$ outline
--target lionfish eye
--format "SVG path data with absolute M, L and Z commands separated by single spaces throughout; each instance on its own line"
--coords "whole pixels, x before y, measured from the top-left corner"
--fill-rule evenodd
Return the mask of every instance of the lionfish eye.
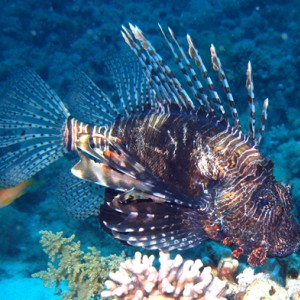
M 267 206 L 270 208 L 274 205 L 274 201 L 273 197 L 271 193 L 266 193 L 261 195 L 257 198 L 260 200 L 260 204 L 264 207 L 268 207 Z
M 269 199 L 265 198 L 262 198 L 260 201 L 260 203 L 264 206 L 268 205 L 269 203 Z

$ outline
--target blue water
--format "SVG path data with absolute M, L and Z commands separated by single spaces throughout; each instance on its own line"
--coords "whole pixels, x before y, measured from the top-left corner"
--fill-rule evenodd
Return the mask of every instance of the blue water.
M 160 34 L 157 23 L 171 27 L 182 42 L 186 33 L 190 34 L 206 62 L 210 65 L 209 50 L 210 44 L 214 43 L 221 59 L 239 108 L 242 112 L 244 124 L 247 120 L 247 112 L 245 82 L 246 67 L 248 60 L 252 61 L 256 98 L 261 103 L 268 96 L 270 101 L 269 117 L 266 136 L 262 145 L 262 151 L 275 162 L 275 174 L 278 180 L 292 184 L 296 208 L 295 212 L 300 212 L 300 137 L 299 98 L 300 67 L 299 50 L 300 44 L 299 1 L 264 0 L 218 1 L 213 0 L 169 1 L 85 1 L 41 1 L 1 1 L 0 20 L 1 33 L 0 38 L 0 88 L 1 94 L 5 89 L 9 75 L 18 66 L 23 65 L 32 67 L 54 88 L 63 99 L 67 97 L 75 73 L 78 68 L 83 70 L 104 90 L 113 95 L 114 90 L 111 78 L 105 68 L 105 58 L 125 48 L 120 32 L 120 24 L 134 23 L 141 27 L 161 55 L 170 59 L 170 53 Z M 39 187 L 31 191 L 7 207 L 0 209 L 0 298 L 8 300 L 17 299 L 58 299 L 51 290 L 44 289 L 41 280 L 31 278 L 31 274 L 46 268 L 47 258 L 43 253 L 39 241 L 39 230 L 64 231 L 66 235 L 76 234 L 84 246 L 97 246 L 105 256 L 111 253 L 120 253 L 123 249 L 131 256 L 135 249 L 124 247 L 102 231 L 99 227 L 97 218 L 92 218 L 84 223 L 70 219 L 56 202 L 56 183 L 55 178 L 60 174 L 60 161 L 35 176 Z M 212 243 L 184 252 L 182 256 L 192 258 L 204 257 L 209 262 L 217 261 L 227 249 Z M 270 260 L 265 272 L 273 272 L 279 264 L 274 260 Z M 282 281 L 282 271 L 277 272 L 278 281 Z M 289 264 L 285 259 L 281 264 Z

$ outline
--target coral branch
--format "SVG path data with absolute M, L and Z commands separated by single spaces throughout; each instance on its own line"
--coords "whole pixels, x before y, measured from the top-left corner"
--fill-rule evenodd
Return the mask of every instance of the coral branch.
M 143 255 L 139 252 L 136 252 L 135 257 L 127 260 L 121 264 L 117 272 L 108 274 L 110 279 L 105 284 L 108 290 L 102 292 L 100 297 L 105 298 L 122 299 L 126 300 L 133 299 L 139 300 L 140 299 L 198 299 L 206 297 L 202 299 L 224 299 L 232 293 L 226 280 L 222 280 L 216 276 L 213 275 L 211 267 L 203 267 L 202 261 L 198 259 L 194 261 L 190 260 L 184 261 L 182 257 L 178 255 L 173 259 L 171 259 L 169 253 L 160 252 L 160 269 L 158 270 L 153 266 L 154 256 Z
M 48 269 L 34 274 L 31 276 L 40 278 L 44 280 L 44 285 L 52 287 L 55 283 L 56 291 L 62 295 L 62 299 L 69 300 L 88 300 L 92 297 L 97 297 L 104 287 L 104 281 L 107 279 L 109 272 L 117 270 L 121 262 L 124 261 L 124 255 L 120 256 L 112 255 L 108 257 L 102 257 L 100 252 L 93 247 L 89 247 L 89 252 L 86 253 L 82 251 L 80 241 L 74 242 L 75 234 L 68 238 L 64 238 L 62 232 L 54 233 L 50 231 L 41 231 L 42 238 L 41 242 L 44 251 L 52 261 L 48 263 Z M 68 292 L 60 292 L 60 283 L 65 280 L 68 282 Z

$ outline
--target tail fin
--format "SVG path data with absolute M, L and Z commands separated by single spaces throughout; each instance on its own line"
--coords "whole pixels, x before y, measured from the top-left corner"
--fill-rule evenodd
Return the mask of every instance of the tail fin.
M 26 69 L 22 69 L 16 75 L 9 91 L 0 104 L 0 186 L 5 187 L 14 186 L 29 178 L 45 167 L 61 157 L 64 151 L 63 135 L 62 131 L 65 123 L 70 114 L 57 95 L 37 74 L 30 70 Z

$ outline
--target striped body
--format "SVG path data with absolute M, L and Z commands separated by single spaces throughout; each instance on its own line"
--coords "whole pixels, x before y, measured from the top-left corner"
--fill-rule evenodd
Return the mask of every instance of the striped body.
M 283 207 L 290 209 L 289 197 L 282 197 L 286 202 L 279 203 L 265 215 L 259 203 L 255 203 L 253 199 L 259 189 L 268 185 L 272 187 L 273 181 L 272 173 L 273 165 L 258 152 L 257 145 L 249 137 L 236 128 L 198 111 L 182 111 L 174 107 L 166 113 L 163 109 L 133 114 L 129 117 L 119 117 L 115 122 L 108 126 L 89 126 L 72 119 L 70 139 L 76 150 L 76 140 L 80 139 L 80 135 L 88 135 L 90 146 L 97 151 L 103 152 L 110 147 L 105 139 L 116 139 L 122 142 L 125 148 L 134 160 L 143 166 L 161 182 L 171 190 L 187 196 L 191 201 L 205 198 L 207 209 L 186 208 L 185 214 L 192 212 L 193 216 L 193 221 L 201 227 L 202 238 L 207 238 L 222 242 L 227 245 L 234 245 L 238 248 L 233 252 L 237 257 L 244 252 L 248 253 L 267 244 L 274 234 L 272 230 L 278 226 L 278 217 L 282 217 Z M 291 223 L 285 221 L 285 226 L 281 227 L 283 231 L 296 227 Z M 117 197 L 115 193 L 112 197 L 108 192 L 106 201 L 110 201 Z M 272 249 L 268 249 L 269 255 L 273 255 Z M 259 252 L 257 259 L 262 259 L 259 255 L 266 255 Z M 120 183 L 119 190 L 123 192 L 127 189 L 122 189 Z M 278 185 L 277 190 L 284 188 Z M 259 264 L 254 260 L 251 264 Z M 142 242 L 138 246 L 145 246 Z M 277 254 L 281 251 L 278 247 Z
M 200 210 L 196 222 L 200 224 L 208 238 L 222 241 L 228 236 L 239 236 L 231 225 L 233 221 L 231 217 L 227 219 L 230 208 L 237 204 L 240 209 L 247 201 L 242 192 L 233 193 L 242 185 L 248 185 L 253 186 L 253 178 L 248 180 L 249 176 L 255 174 L 258 165 L 262 165 L 264 160 L 249 138 L 236 129 L 203 114 L 190 112 L 182 112 L 176 110 L 168 114 L 160 112 L 144 114 L 129 118 L 120 118 L 112 127 L 110 135 L 117 137 L 126 142 L 127 148 L 134 158 L 172 189 L 177 190 L 192 199 L 207 198 L 209 209 L 204 213 Z M 238 228 L 240 224 L 238 217 L 236 221 Z M 260 182 L 265 179 L 259 178 Z
M 138 115 L 130 118 L 121 118 L 114 123 L 110 131 L 110 134 L 117 137 L 126 142 L 127 149 L 135 159 L 148 169 L 167 184 L 179 190 L 190 197 L 201 197 L 205 191 L 210 187 L 230 178 L 232 172 L 232 176 L 243 176 L 242 168 L 262 159 L 260 155 L 256 149 L 247 144 L 247 137 L 241 134 L 236 130 L 201 114 L 197 114 L 177 111 L 166 114 L 161 112 L 156 112 Z M 243 160 L 242 154 L 246 150 L 254 156 L 246 155 Z
M 77 142 L 82 135 L 88 135 L 91 148 L 102 149 L 108 146 L 100 136 L 108 138 L 118 138 L 126 144 L 126 148 L 136 160 L 166 184 L 191 197 L 200 197 L 212 186 L 223 184 L 238 177 L 243 178 L 255 173 L 255 165 L 262 164 L 264 160 L 252 141 L 238 130 L 218 121 L 213 118 L 209 118 L 200 113 L 188 112 L 181 113 L 177 108 L 168 113 L 158 111 L 136 114 L 130 117 L 120 117 L 111 126 L 93 126 L 70 117 L 65 129 L 64 142 L 67 151 L 77 150 Z

